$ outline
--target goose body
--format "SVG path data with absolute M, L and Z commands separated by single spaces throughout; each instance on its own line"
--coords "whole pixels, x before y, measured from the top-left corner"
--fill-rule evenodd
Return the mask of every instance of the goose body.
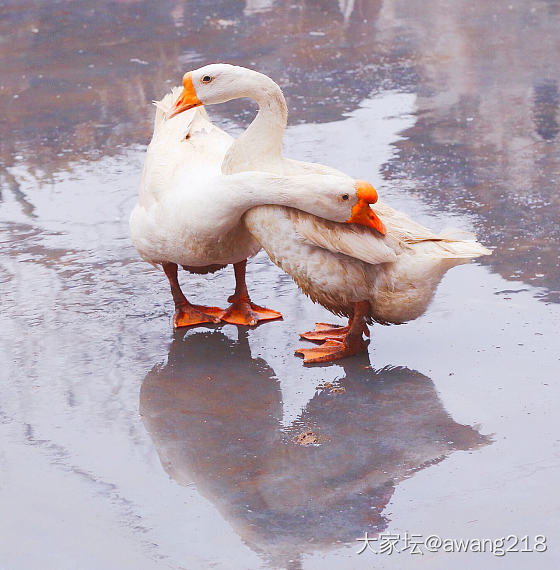
M 437 234 L 382 202 L 377 202 L 373 209 L 382 219 L 386 229 L 385 235 L 366 227 L 337 223 L 297 209 L 297 205 L 266 205 L 249 211 L 242 217 L 246 227 L 266 251 L 272 261 L 290 275 L 305 294 L 331 311 L 357 321 L 400 324 L 419 317 L 426 310 L 441 279 L 448 269 L 478 256 L 490 254 L 470 233 L 453 231 Z M 228 174 L 259 170 L 273 172 L 287 177 L 300 175 L 304 172 L 329 176 L 336 174 L 341 181 L 350 177 L 326 166 L 286 159 L 282 155 L 282 140 L 287 121 L 287 108 L 280 88 L 267 76 L 244 68 L 222 64 L 214 64 L 186 74 L 184 80 L 189 86 L 191 97 L 184 97 L 182 104 L 194 105 L 219 103 L 241 97 L 251 97 L 260 107 L 254 121 L 226 152 L 221 170 Z M 343 331 L 344 336 L 337 335 L 334 327 L 320 327 L 314 332 L 301 335 L 311 340 L 328 341 L 329 349 L 302 350 L 307 362 L 332 360 L 363 349 L 363 344 L 353 338 L 354 348 L 348 348 L 348 335 L 361 335 L 363 327 L 350 324 Z M 336 337 L 347 345 L 342 351 L 331 343 Z
M 141 257 L 152 264 L 169 262 L 188 267 L 191 272 L 204 273 L 241 261 L 256 254 L 260 247 L 243 223 L 228 216 L 229 201 L 219 196 L 222 186 L 234 191 L 235 183 L 224 184 L 220 166 L 234 139 L 212 123 L 203 108 L 192 109 L 170 120 L 165 120 L 166 111 L 180 92 L 177 88 L 158 102 L 153 137 L 147 149 L 138 203 L 131 214 L 130 227 L 132 240 Z
M 255 324 L 260 320 L 280 318 L 280 313 L 251 304 L 245 283 L 245 260 L 260 250 L 260 245 L 241 219 L 249 209 L 265 204 L 289 205 L 319 216 L 342 223 L 352 218 L 352 209 L 358 201 L 358 191 L 368 196 L 368 184 L 359 186 L 348 177 L 318 175 L 302 169 L 302 174 L 286 177 L 273 172 L 249 171 L 222 174 L 222 162 L 234 139 L 212 124 L 203 108 L 190 109 L 176 117 L 166 119 L 177 94 L 175 90 L 158 103 L 153 137 L 147 151 L 138 203 L 130 216 L 130 229 L 132 240 L 141 257 L 154 265 L 161 265 L 169 279 L 176 308 L 174 326 L 183 326 L 221 320 L 238 324 Z M 179 285 L 177 274 L 179 265 L 193 273 L 208 273 L 222 268 L 229 264 L 235 265 L 236 289 L 230 300 L 232 304 L 226 312 L 214 307 L 193 306 L 188 302 Z
M 372 234 L 370 229 L 357 226 L 351 229 L 341 228 L 337 224 L 288 207 L 265 206 L 251 210 L 243 217 L 248 229 L 264 248 L 272 261 L 290 275 L 305 294 L 335 314 L 352 317 L 354 303 L 365 300 L 369 303 L 368 318 L 382 324 L 401 324 L 419 317 L 425 312 L 441 279 L 447 269 L 489 252 L 475 241 L 462 239 L 454 234 L 434 236 L 418 242 L 406 242 L 407 236 L 397 239 L 394 225 L 400 217 L 395 211 L 385 205 L 376 208 L 387 229 L 385 238 Z

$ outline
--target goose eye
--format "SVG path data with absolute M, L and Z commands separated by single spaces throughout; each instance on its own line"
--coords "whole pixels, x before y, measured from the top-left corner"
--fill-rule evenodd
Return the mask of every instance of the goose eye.
M 349 199 L 349 195 L 348 194 L 344 194 L 343 196 L 342 194 L 342 198 L 343 200 L 347 200 Z
M 203 76 L 202 81 L 203 83 L 207 83 L 211 82 L 212 78 L 212 77 L 208 75 L 204 75 L 206 76 Z

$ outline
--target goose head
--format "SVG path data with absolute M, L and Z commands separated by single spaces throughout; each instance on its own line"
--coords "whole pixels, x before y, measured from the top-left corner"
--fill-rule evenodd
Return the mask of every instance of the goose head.
M 241 195 L 249 184 L 252 186 L 251 190 L 255 199 L 252 205 L 276 204 L 298 209 L 323 219 L 345 224 L 357 224 L 374 229 L 383 235 L 387 233 L 383 223 L 370 206 L 377 202 L 378 196 L 376 190 L 369 182 L 362 180 L 353 180 L 349 178 L 332 175 L 275 176 L 268 180 L 264 189 L 259 178 L 252 180 L 254 173 L 246 173 L 246 177 L 235 178 L 240 187 L 235 189 L 235 195 Z
M 376 203 L 378 199 L 378 195 L 375 189 L 369 182 L 362 180 L 357 180 L 354 184 L 356 192 L 356 198 L 351 210 L 351 214 L 350 218 L 346 220 L 346 223 L 355 223 L 373 228 L 383 235 L 386 235 L 386 229 L 384 224 L 371 208 L 370 205 Z M 341 197 L 346 200 L 345 194 Z
M 193 71 L 187 72 L 183 77 L 183 90 L 176 102 L 168 117 L 169 118 L 197 106 L 223 103 L 235 99 L 246 97 L 257 97 L 281 93 L 280 89 L 274 81 L 264 74 L 243 67 L 227 64 L 210 64 Z

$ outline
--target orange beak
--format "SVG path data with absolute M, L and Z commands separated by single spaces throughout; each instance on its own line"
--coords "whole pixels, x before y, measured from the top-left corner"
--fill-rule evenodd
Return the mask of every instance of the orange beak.
M 184 88 L 181 94 L 177 100 L 174 107 L 168 117 L 169 119 L 189 109 L 202 105 L 201 101 L 198 98 L 192 81 L 192 77 L 190 71 L 183 76 L 183 84 Z
M 367 182 L 362 180 L 357 180 L 355 186 L 357 191 L 358 201 L 352 208 L 351 216 L 346 223 L 355 223 L 370 227 L 376 230 L 384 236 L 386 233 L 386 229 L 383 223 L 370 207 L 370 204 L 376 203 L 378 199 L 377 193 L 373 186 Z

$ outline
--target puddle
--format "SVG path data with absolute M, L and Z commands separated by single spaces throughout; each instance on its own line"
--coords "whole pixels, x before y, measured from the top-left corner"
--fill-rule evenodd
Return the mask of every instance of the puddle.
M 277 2 L 85 2 L 79 4 L 7 3 L 1 33 L 11 39 L 0 47 L 3 59 L 0 224 L 1 335 L 0 470 L 0 567 L 5 568 L 137 568 L 416 568 L 526 567 L 528 555 L 511 553 L 499 559 L 489 554 L 356 555 L 365 532 L 437 534 L 451 538 L 547 535 L 549 552 L 531 555 L 531 568 L 551 568 L 558 559 L 553 547 L 559 508 L 552 490 L 559 473 L 557 400 L 560 271 L 558 253 L 558 73 L 554 52 L 560 15 L 553 2 L 540 1 L 525 5 L 462 1 L 444 12 L 438 2 L 423 2 L 421 11 L 406 2 L 316 0 L 294 4 Z M 158 98 L 189 69 L 216 59 L 256 67 L 274 77 L 285 89 L 291 114 L 285 147 L 287 156 L 327 163 L 375 183 L 383 199 L 436 229 L 451 226 L 474 230 L 495 252 L 490 258 L 449 271 L 424 317 L 401 327 L 374 326 L 368 355 L 321 367 L 307 368 L 292 354 L 315 321 L 340 322 L 301 295 L 290 280 L 260 253 L 248 266 L 248 280 L 255 302 L 282 311 L 286 319 L 247 331 L 227 324 L 173 334 L 171 327 L 172 304 L 164 276 L 139 259 L 128 238 L 128 216 L 135 202 L 144 152 L 152 124 L 151 99 Z M 181 276 L 190 295 L 201 303 L 221 304 L 233 290 L 232 270 L 208 276 Z M 215 121 L 237 135 L 255 113 L 252 104 L 242 100 L 210 109 Z M 293 440 L 308 432 L 309 446 Z

